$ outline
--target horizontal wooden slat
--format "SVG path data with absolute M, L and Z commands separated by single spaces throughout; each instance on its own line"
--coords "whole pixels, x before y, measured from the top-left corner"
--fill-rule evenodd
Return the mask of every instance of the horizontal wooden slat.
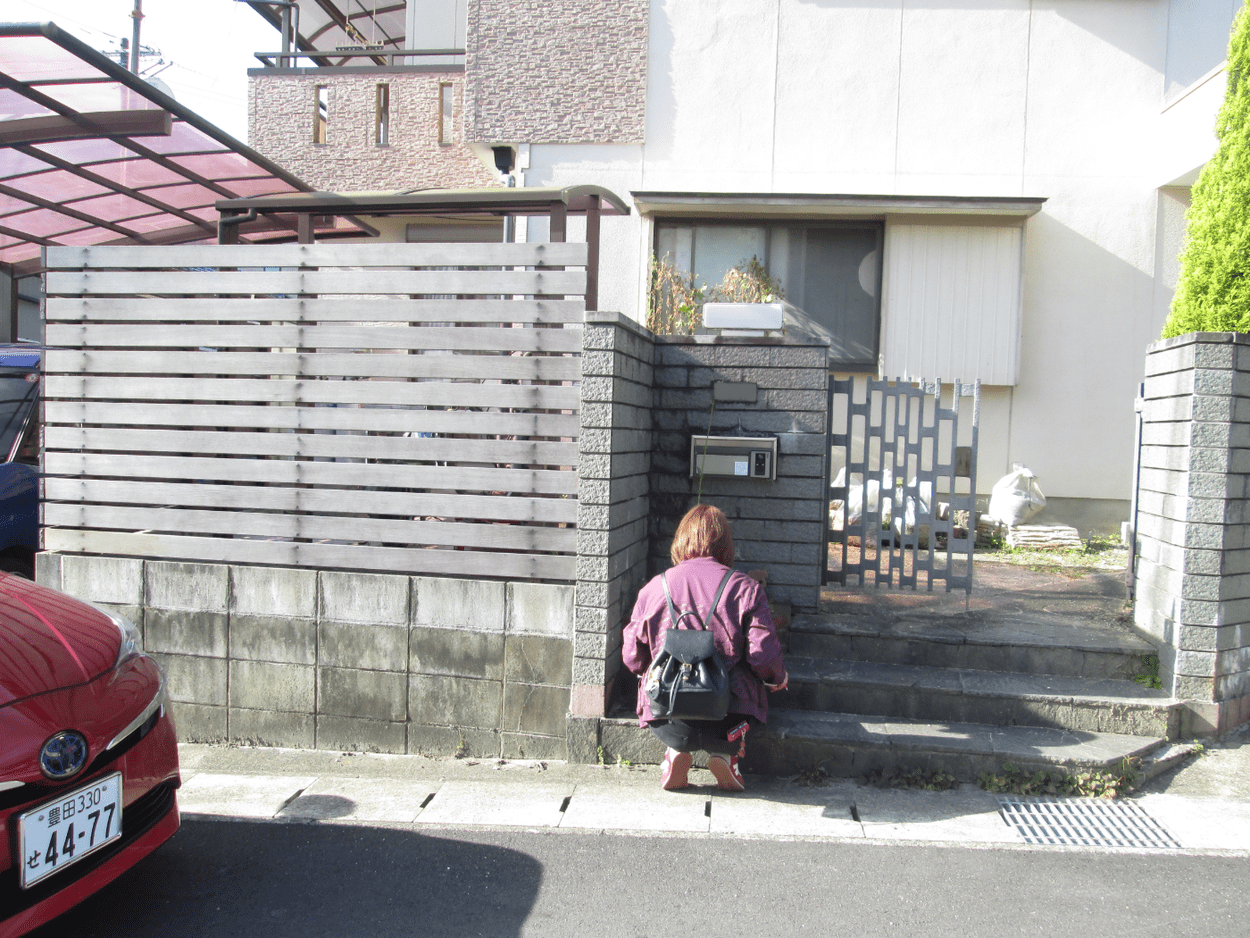
M 351 244 L 222 245 L 51 247 L 48 252 L 48 266 L 54 268 L 103 268 L 262 267 L 418 266 L 423 267 L 474 266 L 584 266 L 587 260 L 587 244 L 575 242 L 496 243 L 389 243 Z
M 478 576 L 505 579 L 526 579 L 571 582 L 576 577 L 576 559 L 572 556 L 483 551 L 393 548 L 231 538 L 214 538 L 50 528 L 44 530 L 46 550 L 222 563 L 271 565 L 469 577 Z
M 575 467 L 578 462 L 578 443 L 572 442 L 424 437 L 368 436 L 360 434 L 220 431 L 62 426 L 45 427 L 45 445 L 48 450 L 83 450 L 163 453 L 253 455 L 281 457 L 369 459 L 494 463 Z
M 92 324 L 47 324 L 45 341 L 52 346 L 100 349 L 111 347 L 155 347 L 196 349 L 201 347 L 311 349 L 365 349 L 499 351 L 563 353 L 580 352 L 583 345 L 581 327 L 551 328 L 391 326 L 215 325 L 163 323 L 142 325 Z
M 285 487 L 271 484 L 253 485 L 83 479 L 45 477 L 43 497 L 48 502 L 86 502 L 203 507 L 271 512 L 294 511 L 329 513 L 343 510 L 344 492 L 340 489 L 316 489 Z M 573 524 L 576 520 L 577 501 L 570 497 L 549 497 L 477 495 L 372 490 L 362 489 L 350 492 L 351 508 L 363 514 L 410 517 Z
M 126 271 L 49 272 L 46 276 L 46 291 L 49 296 L 200 294 L 215 296 L 234 294 L 312 294 L 316 295 L 383 294 L 467 294 L 582 295 L 587 280 L 583 270 L 539 270 L 484 270 L 464 271 L 424 270 L 300 270 L 271 271 Z
M 414 300 L 406 297 L 364 298 L 235 298 L 226 304 L 215 298 L 168 298 L 157 301 L 147 297 L 96 298 L 51 298 L 45 304 L 47 321 L 110 321 L 207 322 L 244 321 L 308 323 L 329 322 L 395 322 L 399 323 L 448 322 L 488 323 L 493 322 L 582 323 L 586 306 L 583 299 L 464 299 Z
M 50 424 L 104 424 L 115 425 L 220 428 L 229 427 L 308 431 L 314 430 L 373 431 L 400 433 L 421 432 L 538 437 L 576 437 L 579 432 L 579 418 L 575 415 L 480 412 L 460 410 L 415 410 L 388 408 L 217 405 L 166 403 L 151 404 L 131 403 L 51 401 L 45 402 L 45 421 Z
M 390 380 L 368 381 L 213 378 L 108 377 L 51 375 L 45 379 L 43 392 L 46 399 L 194 401 L 320 404 L 351 404 L 395 406 L 492 407 L 552 410 L 576 410 L 580 404 L 580 388 L 569 385 L 517 385 L 513 384 Z
M 385 543 L 418 547 L 437 546 L 571 553 L 576 550 L 576 529 L 533 525 L 385 519 L 308 513 L 270 514 L 251 512 L 199 510 L 179 508 L 53 503 L 44 504 L 44 525 L 160 532 L 188 535 L 203 534 Z
M 309 377 L 360 377 L 364 365 L 359 354 L 244 352 L 90 351 L 48 349 L 45 371 L 50 374 L 66 373 L 184 375 L 283 375 Z M 376 377 L 497 379 L 502 380 L 579 380 L 581 372 L 581 356 L 431 355 L 368 354 L 368 374 Z
M 71 477 L 95 476 L 173 480 L 208 480 L 339 486 L 347 488 L 380 487 L 458 491 L 576 494 L 577 474 L 573 471 L 483 468 L 467 466 L 426 466 L 399 464 L 320 462 L 303 460 L 158 456 L 143 454 L 45 453 L 45 473 Z

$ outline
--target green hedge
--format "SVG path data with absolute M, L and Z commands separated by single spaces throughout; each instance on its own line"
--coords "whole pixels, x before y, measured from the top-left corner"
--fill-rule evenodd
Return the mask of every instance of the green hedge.
M 1166 338 L 1197 331 L 1250 333 L 1250 79 L 1250 8 L 1243 8 L 1234 20 L 1228 55 L 1228 90 L 1217 120 L 1218 150 L 1203 169 L 1192 191 L 1192 202 L 1187 215 L 1187 243 L 1181 258 L 1181 275 L 1162 337 Z

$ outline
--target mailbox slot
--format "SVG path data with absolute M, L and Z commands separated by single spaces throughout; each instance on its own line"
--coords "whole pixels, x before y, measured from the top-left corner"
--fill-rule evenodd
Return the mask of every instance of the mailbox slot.
M 722 437 L 693 435 L 691 439 L 690 474 L 692 478 L 702 473 L 704 477 L 752 479 L 772 481 L 776 479 L 777 440 L 773 438 Z

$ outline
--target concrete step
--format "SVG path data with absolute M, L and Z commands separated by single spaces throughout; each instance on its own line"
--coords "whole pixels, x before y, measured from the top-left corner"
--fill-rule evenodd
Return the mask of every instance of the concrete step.
M 1165 744 L 1162 738 L 1022 726 L 993 726 L 971 723 L 928 722 L 778 708 L 771 711 L 767 726 L 749 735 L 745 769 L 759 774 L 786 776 L 819 769 L 838 777 L 855 777 L 880 772 L 921 770 L 951 774 L 960 782 L 977 782 L 982 773 L 1002 774 L 1004 764 L 1010 763 L 1027 772 L 1054 771 L 1071 774 L 1089 771 L 1120 772 L 1127 758 L 1135 763 Z
M 861 615 L 796 615 L 789 631 L 789 653 L 799 656 L 1005 672 L 1127 679 L 1142 671 L 1142 657 L 1156 652 L 1150 643 L 1118 623 L 1042 613 L 1017 612 L 987 616 L 974 612 L 968 615 L 910 612 L 886 619 Z
M 875 716 L 880 718 L 962 722 L 995 726 L 1027 726 L 1086 732 L 1174 738 L 1179 728 L 1179 713 L 1176 702 L 1163 692 L 1130 681 L 908 665 L 890 663 L 807 658 L 792 655 L 787 658 L 791 688 L 771 698 L 772 705 L 788 709 Z

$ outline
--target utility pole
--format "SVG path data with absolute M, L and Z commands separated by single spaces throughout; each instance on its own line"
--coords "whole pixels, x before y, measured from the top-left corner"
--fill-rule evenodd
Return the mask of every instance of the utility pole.
M 134 0 L 134 8 L 130 15 L 133 20 L 133 26 L 130 61 L 130 70 L 137 75 L 140 69 L 140 29 L 143 16 L 141 8 L 142 0 Z

